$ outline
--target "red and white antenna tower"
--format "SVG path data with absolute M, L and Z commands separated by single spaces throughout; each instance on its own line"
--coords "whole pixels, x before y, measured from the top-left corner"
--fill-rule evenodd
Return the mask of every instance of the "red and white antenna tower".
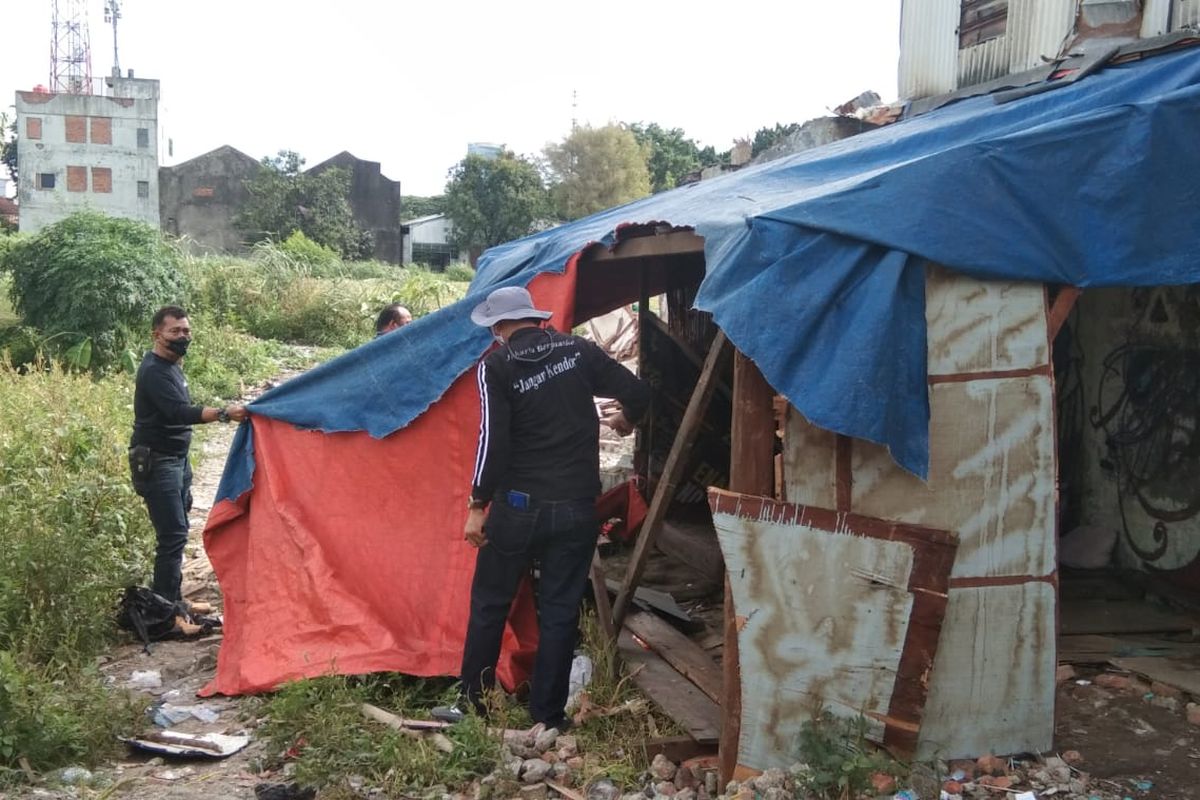
M 92 92 L 90 41 L 86 0 L 50 0 L 52 6 L 51 79 L 50 90 L 55 93 L 88 94 Z

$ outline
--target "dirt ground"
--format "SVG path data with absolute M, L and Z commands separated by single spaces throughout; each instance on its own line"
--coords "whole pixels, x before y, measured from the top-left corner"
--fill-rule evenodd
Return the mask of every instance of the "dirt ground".
M 1105 688 L 1094 683 L 1095 673 L 1081 672 L 1080 676 L 1061 685 L 1057 694 L 1056 745 L 1059 752 L 1077 750 L 1085 759 L 1078 767 L 1091 775 L 1093 789 L 1121 797 L 1171 800 L 1200 797 L 1200 727 L 1189 723 L 1185 713 L 1186 699 L 1149 692 L 1149 686 L 1134 679 L 1127 688 Z M 1090 681 L 1081 686 L 1077 680 Z

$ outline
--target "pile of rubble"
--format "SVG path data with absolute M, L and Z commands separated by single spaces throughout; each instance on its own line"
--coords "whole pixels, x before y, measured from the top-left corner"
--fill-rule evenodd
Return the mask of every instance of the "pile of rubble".
M 798 763 L 789 770 L 771 769 L 747 780 L 719 787 L 717 773 L 710 758 L 676 764 L 659 754 L 640 779 L 641 790 L 630 793 L 606 778 L 586 780 L 584 776 L 598 772 L 588 756 L 580 755 L 575 737 L 552 730 L 506 733 L 503 767 L 474 786 L 473 800 L 497 800 L 513 796 L 529 800 L 649 800 L 668 797 L 677 800 L 790 800 L 804 796 L 806 766 Z M 871 777 L 874 790 L 862 795 L 890 800 L 978 800 L 982 798 L 1005 798 L 1009 800 L 1040 800 L 1051 797 L 1063 800 L 1114 800 L 1125 796 L 1116 784 L 1107 789 L 1094 783 L 1080 767 L 1084 759 L 1075 751 L 1028 761 L 987 756 L 974 761 L 939 762 L 915 767 L 901 789 L 894 777 L 880 772 Z

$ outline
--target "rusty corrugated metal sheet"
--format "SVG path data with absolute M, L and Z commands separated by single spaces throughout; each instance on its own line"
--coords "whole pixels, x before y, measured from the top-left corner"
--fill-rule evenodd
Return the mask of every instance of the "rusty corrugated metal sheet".
M 1200 27 L 1200 0 L 1175 0 L 1175 5 L 1172 16 L 1172 30 L 1177 30 Z
M 871 737 L 904 755 L 915 751 L 943 617 L 955 541 L 948 533 L 712 489 L 709 500 L 729 576 L 737 620 L 742 689 L 742 721 L 737 763 L 753 768 L 786 767 L 796 760 L 796 740 L 803 724 L 822 708 L 842 717 L 863 714 L 872 723 Z

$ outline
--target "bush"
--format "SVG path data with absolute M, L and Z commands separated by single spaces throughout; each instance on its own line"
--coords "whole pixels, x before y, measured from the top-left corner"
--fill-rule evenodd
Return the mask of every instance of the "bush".
M 404 304 L 418 317 L 462 298 L 467 284 L 450 281 L 443 275 L 416 268 L 402 269 L 378 262 L 339 263 L 340 276 L 319 276 L 275 245 L 257 246 L 253 259 L 188 258 L 184 263 L 193 291 L 193 313 L 261 338 L 311 345 L 350 348 L 373 338 L 375 318 L 382 307 L 396 301 Z
M 90 341 L 91 360 L 99 364 L 111 362 L 127 345 L 134 330 L 144 330 L 155 310 L 165 304 L 179 301 L 186 294 L 175 249 L 166 244 L 157 230 L 145 223 L 109 217 L 93 212 L 79 212 L 9 247 L 2 264 L 12 275 L 11 298 L 24 323 L 55 337 L 65 337 L 72 345 Z
M 136 709 L 124 695 L 108 693 L 91 665 L 115 635 L 114 608 L 125 585 L 143 581 L 150 568 L 154 536 L 142 503 L 129 484 L 126 452 L 131 420 L 132 389 L 128 378 L 108 377 L 96 380 L 51 366 L 21 374 L 0 363 L 0 721 L 0 773 L 14 768 L 23 756 L 38 770 L 98 757 L 115 745 L 114 730 L 136 730 Z
M 452 281 L 469 283 L 475 278 L 475 272 L 468 263 L 455 263 L 447 266 L 444 272 L 447 279 Z
M 320 271 L 337 269 L 341 265 L 342 261 L 338 254 L 333 250 L 310 239 L 301 230 L 296 230 L 285 240 L 277 246 L 279 251 L 292 259 L 295 263 L 304 265 L 312 269 Z

